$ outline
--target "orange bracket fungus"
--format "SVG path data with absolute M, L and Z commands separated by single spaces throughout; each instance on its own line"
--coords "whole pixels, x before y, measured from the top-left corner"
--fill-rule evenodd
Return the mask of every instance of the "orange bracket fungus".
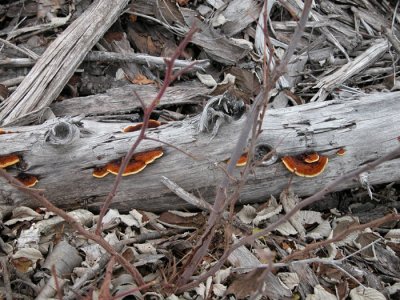
M 237 167 L 241 167 L 246 165 L 248 158 L 248 154 L 247 152 L 243 154 L 242 154 L 238 160 L 236 164 Z
M 0 135 L 5 134 L 18 133 L 18 132 L 11 131 L 7 131 L 1 128 L 0 129 Z
M 320 158 L 318 153 L 314 152 L 313 153 L 303 154 L 302 156 L 305 162 L 308 163 L 313 163 L 318 161 L 319 159 Z
M 10 155 L 6 155 L 0 156 L 0 168 L 5 168 L 9 166 L 13 165 L 19 162 L 20 160 L 19 156 L 18 156 L 14 154 L 8 154 Z
M 103 167 L 98 167 L 94 168 L 92 175 L 97 178 L 102 178 L 109 174 L 110 172 L 108 171 L 106 166 L 101 166 Z
M 344 148 L 342 148 L 340 149 L 335 153 L 339 156 L 341 156 L 345 155 L 346 151 Z
M 15 178 L 19 181 L 25 186 L 27 187 L 31 187 L 35 186 L 38 181 L 37 177 L 33 175 L 24 173 L 19 173 Z
M 122 131 L 125 133 L 131 132 L 138 131 L 142 128 L 143 124 L 143 122 L 133 125 L 130 125 L 124 128 Z M 158 121 L 153 119 L 149 119 L 147 128 L 156 128 L 163 124 L 162 123 Z
M 246 165 L 248 158 L 248 153 L 246 152 L 242 154 L 238 160 L 236 164 L 236 167 L 241 167 Z M 229 163 L 230 161 L 230 159 L 226 160 L 225 159 L 225 163 Z
M 285 156 L 281 159 L 283 163 L 290 172 L 294 172 L 297 175 L 303 177 L 313 177 L 317 176 L 323 172 L 325 168 L 328 163 L 328 156 L 319 156 L 318 160 L 313 162 L 309 163 L 305 161 L 305 155 L 300 155 L 298 156 Z
M 163 157 L 163 151 L 161 147 L 157 148 L 156 149 L 138 153 L 133 155 L 132 160 L 141 161 L 143 161 L 146 165 L 151 163 L 155 161 L 156 159 L 161 157 L 162 155 Z
M 149 164 L 150 164 L 163 155 L 163 150 L 161 146 L 157 148 L 152 150 L 140 152 L 133 155 L 131 159 L 126 168 L 122 174 L 122 176 L 126 176 L 135 174 L 140 172 Z M 97 178 L 102 178 L 110 173 L 116 175 L 117 175 L 120 169 L 122 163 L 122 159 L 117 159 L 106 164 L 106 166 L 94 168 L 92 175 Z
M 138 173 L 143 170 L 146 166 L 146 164 L 142 161 L 130 161 L 123 173 L 122 176 L 126 176 L 131 175 Z M 109 163 L 106 165 L 107 171 L 115 175 L 117 175 L 121 166 L 122 160 L 116 160 L 118 161 L 113 161 Z

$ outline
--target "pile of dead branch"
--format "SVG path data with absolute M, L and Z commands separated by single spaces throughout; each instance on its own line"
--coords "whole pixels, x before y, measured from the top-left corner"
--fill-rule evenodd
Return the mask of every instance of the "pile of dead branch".
M 398 299 L 400 294 L 400 238 L 398 209 L 400 173 L 400 94 L 397 81 L 400 27 L 396 1 L 354 0 L 350 1 L 164 0 L 129 1 L 85 0 L 8 0 L 0 5 L 0 299 L 118 299 L 134 297 L 138 299 Z

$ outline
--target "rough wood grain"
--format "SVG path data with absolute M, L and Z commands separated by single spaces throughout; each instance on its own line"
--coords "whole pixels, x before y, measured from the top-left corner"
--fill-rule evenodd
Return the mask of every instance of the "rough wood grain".
M 19 119 L 19 124 L 23 124 L 23 117 L 28 114 L 42 109 L 48 106 L 59 94 L 73 73 L 89 51 L 115 21 L 129 2 L 128 0 L 109 1 L 107 0 L 97 0 L 56 39 L 47 49 L 17 89 L 5 102 L 0 111 L 0 123 L 5 124 L 11 124 Z
M 136 94 L 148 105 L 154 99 L 158 92 L 157 86 L 149 85 L 128 85 L 108 90 L 106 93 L 90 96 L 73 98 L 67 99 L 61 102 L 56 102 L 51 105 L 52 110 L 56 116 L 75 116 L 84 113 L 88 115 L 115 114 L 124 113 L 141 109 L 141 104 Z M 195 81 L 192 81 L 172 86 L 168 88 L 158 108 L 175 105 L 194 104 L 200 104 L 204 97 L 209 94 L 212 90 Z
M 330 156 L 330 162 L 323 174 L 315 178 L 293 177 L 292 187 L 298 195 L 310 195 L 338 176 L 379 157 L 397 147 L 400 128 L 399 116 L 400 106 L 400 92 L 363 96 L 357 99 L 320 102 L 289 108 L 272 110 L 267 113 L 259 143 L 274 146 L 279 154 L 298 153 L 313 149 Z M 65 208 L 84 207 L 98 209 L 115 180 L 112 174 L 100 180 L 91 176 L 93 168 L 124 155 L 137 136 L 137 132 L 124 134 L 119 131 L 124 124 L 113 124 L 84 120 L 80 127 L 53 120 L 41 125 L 31 127 L 9 128 L 20 133 L 0 135 L 0 154 L 17 153 L 23 156 L 23 168 L 29 173 L 38 175 L 40 180 L 37 186 L 54 203 Z M 165 146 L 165 155 L 140 173 L 124 178 L 113 205 L 122 210 L 128 210 L 133 208 L 157 211 L 187 207 L 187 205 L 161 183 L 161 176 L 166 176 L 186 190 L 209 201 L 213 200 L 215 187 L 223 175 L 222 162 L 229 158 L 243 120 L 222 126 L 216 137 L 210 140 L 210 134 L 197 133 L 197 123 L 192 119 L 168 124 L 148 132 L 149 136 L 168 142 L 196 156 L 195 160 L 174 149 Z M 240 196 L 240 203 L 263 201 L 273 194 L 277 195 L 286 187 L 291 175 L 279 161 L 270 166 L 258 166 L 250 176 Z M 400 158 L 383 164 L 369 174 L 370 185 L 400 180 Z M 0 183 L 0 205 L 36 205 L 2 179 Z M 146 140 L 140 146 L 139 151 L 159 146 L 157 142 Z M 337 187 L 337 190 L 358 186 L 358 181 L 354 180 Z M 347 155 L 340 157 L 333 154 L 341 147 L 347 148 Z M 50 128 L 62 134 L 57 140 L 51 133 Z M 16 173 L 16 168 L 10 168 L 9 172 Z

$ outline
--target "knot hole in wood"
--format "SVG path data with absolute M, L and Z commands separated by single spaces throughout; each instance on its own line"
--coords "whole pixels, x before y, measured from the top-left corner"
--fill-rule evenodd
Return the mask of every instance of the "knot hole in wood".
M 60 121 L 60 122 L 54 125 L 51 129 L 46 132 L 45 139 L 46 143 L 53 145 L 65 145 L 72 144 L 78 137 L 79 139 L 79 130 L 76 125 L 70 123 L 65 121 Z

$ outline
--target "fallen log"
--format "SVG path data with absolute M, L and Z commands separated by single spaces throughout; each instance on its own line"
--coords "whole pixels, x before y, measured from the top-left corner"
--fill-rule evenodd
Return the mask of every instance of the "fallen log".
M 322 174 L 313 178 L 293 177 L 291 185 L 295 193 L 301 196 L 312 194 L 337 177 L 385 154 L 398 146 L 400 131 L 399 113 L 400 107 L 400 92 L 355 97 L 351 99 L 327 101 L 268 111 L 262 126 L 263 131 L 257 145 L 275 148 L 279 156 L 302 153 L 313 150 L 329 156 L 329 164 Z M 70 209 L 81 207 L 98 210 L 114 182 L 115 177 L 111 174 L 103 178 L 92 177 L 93 169 L 123 156 L 137 137 L 138 132 L 124 133 L 120 131 L 127 123 L 110 124 L 84 119 L 78 122 L 73 119 L 53 119 L 41 125 L 9 128 L 13 133 L 0 135 L 0 155 L 17 154 L 22 160 L 19 165 L 7 168 L 8 173 L 16 174 L 21 171 L 37 176 L 39 181 L 35 188 L 42 189 L 50 201 L 61 207 Z M 224 163 L 230 156 L 244 119 L 222 125 L 214 138 L 208 133 L 198 133 L 197 117 L 180 122 L 170 123 L 148 131 L 148 136 L 171 144 L 193 155 L 194 159 L 175 149 L 153 140 L 144 140 L 136 151 L 142 151 L 161 146 L 164 150 L 164 156 L 147 166 L 141 173 L 124 177 L 113 202 L 113 207 L 126 211 L 134 208 L 155 211 L 184 208 L 189 206 L 161 183 L 161 177 L 165 176 L 187 191 L 210 202 L 213 201 L 216 186 L 224 174 Z M 278 195 L 288 184 L 291 174 L 278 159 L 273 165 L 257 165 L 240 194 L 240 204 L 266 200 L 271 194 Z M 368 178 L 370 185 L 400 180 L 400 158 L 385 163 L 368 173 Z M 0 177 L 0 205 L 27 205 L 33 207 L 38 205 Z M 361 185 L 356 179 L 336 187 L 340 190 Z M 347 151 L 345 156 L 335 156 L 336 151 L 343 147 Z M 236 175 L 240 175 L 239 167 Z

